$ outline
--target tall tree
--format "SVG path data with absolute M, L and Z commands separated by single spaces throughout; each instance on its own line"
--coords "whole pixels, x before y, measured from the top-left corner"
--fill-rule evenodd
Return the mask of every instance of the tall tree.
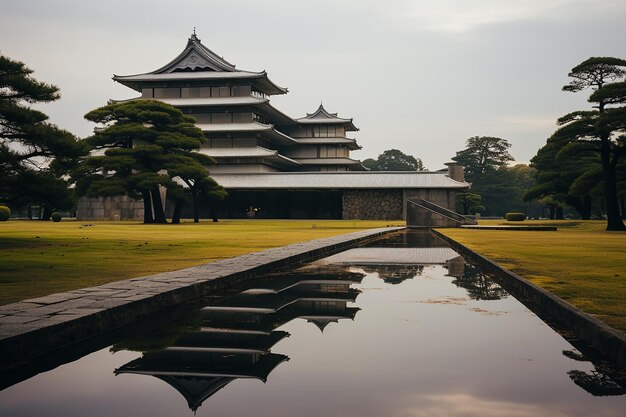
M 466 149 L 458 151 L 452 159 L 464 166 L 466 177 L 471 183 L 484 174 L 495 172 L 500 168 L 507 165 L 507 163 L 515 159 L 509 154 L 508 150 L 511 146 L 507 140 L 495 137 L 481 136 L 474 136 L 466 140 Z
M 591 57 L 572 69 L 568 75 L 573 79 L 562 90 L 572 92 L 578 92 L 585 89 L 590 89 L 594 91 L 588 99 L 596 110 L 574 112 L 561 117 L 558 121 L 560 128 L 551 136 L 557 140 L 567 143 L 566 147 L 583 145 L 599 152 L 602 173 L 607 224 L 606 230 L 626 230 L 619 208 L 617 184 L 617 167 L 620 159 L 625 153 L 624 141 L 620 139 L 626 132 L 626 83 L 624 79 L 626 75 L 626 60 L 610 57 Z
M 538 151 L 536 156 L 531 159 L 531 166 L 536 170 L 534 176 L 534 183 L 524 195 L 524 201 L 539 200 L 554 206 L 553 209 L 563 204 L 573 207 L 578 212 L 582 219 L 590 219 L 592 206 L 592 195 L 596 184 L 583 188 L 572 189 L 573 183 L 582 176 L 588 177 L 587 173 L 601 167 L 597 155 L 587 149 L 587 144 L 578 143 L 584 146 L 570 147 L 563 153 L 563 144 L 559 143 L 558 138 L 553 137 L 547 140 L 546 144 Z
M 89 157 L 75 175 L 79 192 L 91 196 L 107 196 L 127 194 L 133 197 L 142 197 L 144 202 L 144 223 L 167 223 L 160 191 L 162 187 L 168 190 L 176 206 L 174 220 L 178 222 L 183 196 L 183 191 L 178 179 L 188 183 L 190 178 L 194 181 L 208 181 L 208 171 L 204 165 L 214 162 L 209 157 L 195 152 L 205 140 L 201 130 L 194 125 L 195 120 L 174 107 L 156 100 L 137 100 L 128 102 L 115 103 L 91 111 L 84 117 L 104 126 L 95 130 L 95 134 L 86 140 L 96 150 L 96 154 Z
M 363 161 L 363 165 L 367 168 L 373 171 L 421 171 L 425 170 L 424 166 L 421 159 L 408 155 L 397 149 L 389 149 L 380 154 L 376 160 L 370 158 Z
M 514 160 L 508 151 L 511 146 L 506 139 L 486 136 L 474 136 L 466 140 L 466 148 L 458 152 L 452 159 L 464 166 L 467 180 L 472 183 L 471 193 L 478 194 L 481 198 L 485 213 L 487 216 L 504 215 L 507 211 L 516 210 L 523 210 L 525 205 L 521 197 L 529 186 L 529 170 L 528 166 L 521 164 L 514 167 L 508 167 L 507 163 Z
M 18 206 L 33 204 L 45 204 L 47 214 L 54 209 L 68 209 L 73 205 L 72 194 L 65 182 L 61 177 L 61 168 L 73 166 L 81 155 L 85 154 L 86 148 L 70 133 L 48 122 L 48 116 L 41 112 L 30 108 L 31 104 L 54 101 L 60 98 L 58 87 L 35 80 L 32 76 L 33 71 L 23 63 L 0 55 L 0 200 Z M 55 160 L 59 161 L 55 169 L 50 164 Z

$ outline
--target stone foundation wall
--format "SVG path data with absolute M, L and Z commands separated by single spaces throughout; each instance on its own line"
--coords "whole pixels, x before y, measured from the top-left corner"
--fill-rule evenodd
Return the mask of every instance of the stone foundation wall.
M 143 210 L 144 206 L 142 200 L 136 200 L 126 196 L 116 196 L 114 197 L 99 197 L 95 198 L 81 197 L 78 202 L 78 207 L 76 215 L 77 220 L 143 220 Z
M 401 220 L 403 217 L 403 190 L 347 190 L 343 192 L 343 208 L 342 219 L 379 220 Z

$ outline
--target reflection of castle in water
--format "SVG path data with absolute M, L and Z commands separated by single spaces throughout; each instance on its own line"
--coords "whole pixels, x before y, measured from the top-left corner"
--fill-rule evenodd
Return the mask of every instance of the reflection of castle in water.
M 463 277 L 465 265 L 464 259 L 449 247 L 375 247 L 368 247 L 351 249 L 324 259 L 319 263 L 358 267 L 367 273 L 375 273 L 388 284 L 399 284 L 408 279 L 412 279 L 422 274 L 425 266 L 432 265 L 440 265 L 447 269 L 449 276 L 457 277 Z
M 142 356 L 115 370 L 115 374 L 129 373 L 151 375 L 168 383 L 183 395 L 194 412 L 205 400 L 237 378 L 251 378 L 266 381 L 270 373 L 281 363 L 289 359 L 286 355 L 271 353 L 271 347 L 290 334 L 276 329 L 296 318 L 306 319 L 322 330 L 330 323 L 343 319 L 353 319 L 359 309 L 346 304 L 355 301 L 360 291 L 349 287 L 355 283 L 360 283 L 364 274 L 349 272 L 344 269 L 327 271 L 321 274 L 313 268 L 284 274 L 271 275 L 263 282 L 255 282 L 255 286 L 200 310 L 201 318 L 201 328 L 182 333 L 171 345 L 160 350 L 144 352 Z

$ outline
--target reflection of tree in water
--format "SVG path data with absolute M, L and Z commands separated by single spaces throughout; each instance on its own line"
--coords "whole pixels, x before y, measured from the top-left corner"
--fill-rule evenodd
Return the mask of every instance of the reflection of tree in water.
M 568 374 L 574 383 L 582 388 L 586 391 L 595 396 L 605 396 L 622 395 L 626 394 L 626 389 L 612 378 L 608 374 L 596 367 L 596 369 L 588 372 L 577 370 L 568 371 Z
M 369 265 L 360 267 L 367 273 L 376 273 L 385 283 L 394 284 L 398 284 L 408 279 L 412 279 L 422 274 L 424 267 L 423 265 Z
M 590 371 L 573 370 L 568 372 L 569 376 L 574 383 L 586 391 L 594 396 L 613 396 L 626 394 L 626 373 L 613 369 L 605 363 L 598 364 L 594 363 L 594 370 Z M 585 356 L 578 352 L 570 350 L 564 350 L 563 355 L 571 359 L 581 362 L 585 362 L 589 361 Z
M 499 300 L 508 296 L 507 292 L 490 278 L 473 265 L 465 263 L 464 271 L 462 276 L 456 278 L 452 283 L 461 288 L 466 289 L 470 298 L 477 300 Z

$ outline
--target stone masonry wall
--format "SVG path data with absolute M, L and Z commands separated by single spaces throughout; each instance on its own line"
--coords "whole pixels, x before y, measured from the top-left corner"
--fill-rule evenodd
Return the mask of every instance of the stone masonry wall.
M 77 220 L 143 220 L 143 201 L 133 199 L 127 196 L 117 196 L 115 197 L 101 197 L 93 198 L 81 197 L 78 203 L 78 207 L 76 215 Z
M 343 192 L 343 208 L 342 219 L 381 220 L 401 220 L 403 217 L 403 190 L 347 190 Z

